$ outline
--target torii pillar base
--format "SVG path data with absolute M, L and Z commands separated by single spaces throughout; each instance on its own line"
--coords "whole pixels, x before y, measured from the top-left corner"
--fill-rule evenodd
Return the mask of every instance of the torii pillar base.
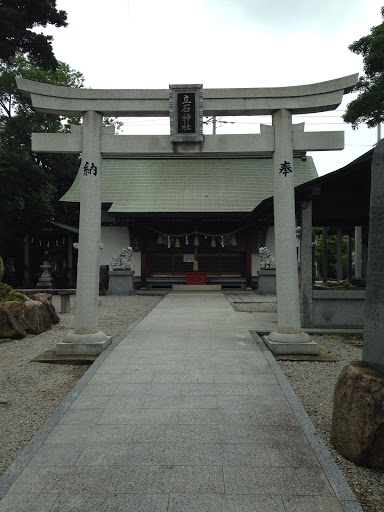
M 272 353 L 277 354 L 314 355 L 318 355 L 318 345 L 309 334 L 303 332 L 297 333 L 280 333 L 275 331 L 266 336 L 262 337 L 265 343 Z
M 109 344 L 111 343 L 112 337 L 107 335 L 101 331 L 93 333 L 80 334 L 73 332 L 67 335 L 62 342 L 56 343 L 56 355 L 100 355 Z

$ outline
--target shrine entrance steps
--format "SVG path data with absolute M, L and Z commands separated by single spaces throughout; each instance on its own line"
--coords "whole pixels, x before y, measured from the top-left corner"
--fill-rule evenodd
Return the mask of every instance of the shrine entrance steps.
M 194 284 L 196 285 L 177 284 L 173 284 L 172 287 L 172 291 L 185 292 L 199 291 L 202 292 L 217 291 L 221 291 L 221 285 L 219 284 L 212 284 L 200 285 Z

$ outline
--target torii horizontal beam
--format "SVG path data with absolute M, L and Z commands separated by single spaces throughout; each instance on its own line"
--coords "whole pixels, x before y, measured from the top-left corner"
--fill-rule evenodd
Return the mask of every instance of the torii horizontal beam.
M 205 156 L 213 156 L 224 155 L 228 156 L 245 155 L 272 156 L 274 149 L 274 130 L 272 126 L 261 125 L 261 134 L 204 135 L 204 142 L 197 147 L 188 145 L 178 145 L 177 153 L 168 135 L 114 135 L 114 127 L 103 127 L 101 133 L 101 155 L 106 156 L 160 156 L 177 157 L 198 153 Z M 304 123 L 293 125 L 293 152 L 300 153 L 311 151 L 342 150 L 344 146 L 344 131 L 304 132 Z M 78 126 L 72 126 L 72 133 L 68 134 L 32 133 L 32 151 L 39 153 L 80 153 L 82 149 L 82 128 Z
M 292 114 L 303 114 L 334 110 L 340 105 L 344 94 L 351 92 L 357 81 L 358 73 L 333 80 L 306 85 L 284 87 L 252 88 L 204 89 L 204 115 L 239 116 L 268 115 L 282 108 L 290 110 Z M 33 107 L 38 111 L 66 116 L 80 116 L 87 111 L 97 111 L 106 116 L 135 117 L 169 117 L 169 89 L 87 89 L 63 87 L 31 81 L 18 77 L 17 86 L 23 93 L 31 98 Z

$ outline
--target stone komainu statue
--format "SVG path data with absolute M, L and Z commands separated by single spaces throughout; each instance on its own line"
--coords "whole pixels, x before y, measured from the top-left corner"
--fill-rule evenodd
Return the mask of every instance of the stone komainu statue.
M 272 258 L 270 252 L 267 247 L 260 247 L 259 249 L 260 261 L 260 268 L 263 269 L 275 269 L 276 267 L 274 258 Z
M 115 258 L 112 258 L 111 266 L 113 270 L 132 270 L 131 258 L 133 253 L 132 247 L 126 247 L 121 250 L 121 251 L 119 256 Z

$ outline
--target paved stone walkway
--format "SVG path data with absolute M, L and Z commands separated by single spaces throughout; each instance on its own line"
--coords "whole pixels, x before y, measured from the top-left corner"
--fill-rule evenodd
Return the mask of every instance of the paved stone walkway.
M 273 368 L 272 357 L 250 335 L 249 330 L 265 330 L 274 326 L 276 315 L 272 313 L 261 314 L 237 313 L 222 293 L 170 293 L 121 342 L 102 354 L 58 411 L 3 480 L 3 485 L 12 484 L 0 504 L 0 512 L 65 512 L 69 511 L 116 512 L 334 512 L 361 510 L 333 467 L 325 474 L 284 391 L 284 381 Z

